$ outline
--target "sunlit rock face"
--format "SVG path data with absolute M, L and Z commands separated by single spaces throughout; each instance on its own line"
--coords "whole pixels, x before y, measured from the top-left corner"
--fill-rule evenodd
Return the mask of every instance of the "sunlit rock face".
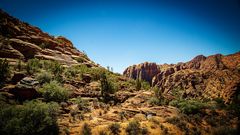
M 74 64 L 78 64 L 77 58 L 81 58 L 81 62 L 90 63 L 94 63 L 87 58 L 86 58 L 85 54 L 81 52 L 75 48 L 71 41 L 70 41 L 64 37 L 60 36 L 56 37 L 50 35 L 42 31 L 38 28 L 30 25 L 15 18 L 0 10 L 0 57 L 3 58 L 17 59 L 26 60 L 34 58 L 53 60 L 60 62 L 60 63 L 69 65 Z
M 230 103 L 234 101 L 239 92 L 240 80 L 240 52 L 233 54 L 225 56 L 220 54 L 213 55 L 206 57 L 202 55 L 197 56 L 190 61 L 185 63 L 171 64 L 157 65 L 154 63 L 145 63 L 128 67 L 123 74 L 128 77 L 135 79 L 137 78 L 145 80 L 149 82 L 154 86 L 158 86 L 165 94 L 171 94 L 175 91 L 181 91 L 183 95 L 191 97 L 202 98 L 210 98 L 212 99 L 220 97 L 223 98 L 226 103 Z
M 138 78 L 146 81 L 150 83 L 152 83 L 152 78 L 157 74 L 161 71 L 160 70 L 157 64 L 155 63 L 150 63 L 146 62 L 138 65 L 134 65 L 129 67 L 125 70 L 123 74 L 128 77 L 131 78 L 136 79 Z

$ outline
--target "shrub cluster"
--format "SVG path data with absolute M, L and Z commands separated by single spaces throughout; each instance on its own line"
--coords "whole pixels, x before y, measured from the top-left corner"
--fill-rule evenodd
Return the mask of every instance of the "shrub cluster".
M 147 128 L 141 128 L 141 126 L 139 122 L 135 120 L 134 120 L 130 122 L 129 123 L 126 129 L 125 130 L 126 134 L 129 135 L 144 135 L 148 134 L 148 132 Z
M 114 123 L 110 125 L 109 128 L 112 134 L 115 135 L 119 135 L 121 131 L 120 128 L 120 124 L 116 123 Z
M 69 92 L 58 83 L 56 81 L 52 81 L 49 83 L 45 83 L 42 88 L 39 89 L 39 91 L 46 100 L 49 101 L 62 102 L 68 100 L 69 96 Z
M 58 127 L 56 121 L 57 121 L 56 116 L 59 108 L 58 104 L 54 103 L 44 103 L 40 101 L 35 100 L 33 101 L 27 102 L 25 103 L 21 106 L 10 106 L 3 108 L 0 109 L 0 133 L 6 135 L 28 135 L 26 134 L 32 135 L 30 134 L 43 135 L 49 134 L 53 135 L 58 134 Z
M 9 63 L 5 58 L 4 60 L 0 59 L 0 88 L 2 84 L 3 85 L 6 80 L 10 75 L 10 70 Z
M 182 112 L 186 114 L 196 114 L 200 112 L 200 110 L 204 108 L 205 106 L 206 108 L 206 105 L 200 101 L 196 100 L 186 100 L 182 99 L 180 100 L 174 100 L 169 103 L 169 105 L 174 106 L 180 109 L 181 111 Z
M 115 88 L 113 83 L 110 81 L 108 79 L 106 75 L 107 74 L 102 74 L 101 77 L 100 82 L 101 80 L 101 94 L 105 102 L 107 102 L 111 100 L 110 98 L 110 94 L 114 94 L 116 92 L 116 88 Z
M 86 123 L 84 123 L 81 130 L 81 135 L 92 135 L 92 132 L 90 126 Z

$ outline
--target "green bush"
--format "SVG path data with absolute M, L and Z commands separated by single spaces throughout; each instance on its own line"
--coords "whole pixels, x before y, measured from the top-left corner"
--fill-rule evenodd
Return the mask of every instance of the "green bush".
M 3 85 L 8 77 L 10 76 L 10 70 L 9 63 L 5 58 L 4 60 L 0 59 L 0 88 L 2 84 Z
M 166 119 L 167 122 L 177 126 L 178 128 L 184 131 L 188 131 L 188 129 L 186 123 L 181 120 L 181 119 L 177 117 L 174 117 Z
M 143 81 L 141 83 L 143 89 L 145 90 L 149 90 L 151 88 L 149 82 Z
M 151 97 L 148 101 L 150 105 L 161 105 L 161 101 L 157 98 L 155 97 Z
M 114 87 L 114 84 L 110 81 L 108 79 L 106 75 L 107 74 L 102 74 L 100 81 L 101 81 L 101 94 L 104 99 L 105 102 L 108 102 L 110 99 L 109 100 L 110 96 L 108 95 L 113 94 L 117 91 L 116 90 Z
M 79 109 L 79 110 L 83 110 L 86 111 L 90 109 L 88 109 L 89 103 L 87 101 L 82 99 L 81 97 L 77 97 L 77 98 L 70 99 L 71 102 L 77 104 Z
M 107 135 L 107 132 L 105 131 L 101 131 L 100 130 L 99 135 Z
M 43 72 L 45 71 L 41 72 L 37 75 L 37 80 L 38 80 L 40 84 L 49 83 L 51 81 L 52 77 L 50 73 L 48 72 Z
M 58 83 L 56 81 L 52 81 L 49 83 L 45 83 L 42 88 L 39 89 L 39 92 L 43 94 L 41 95 L 48 101 L 62 102 L 68 100 L 69 96 L 69 92 Z
M 28 74 L 33 74 L 39 71 L 41 67 L 41 64 L 39 59 L 29 59 L 27 63 L 26 68 Z
M 84 124 L 81 131 L 81 135 L 92 135 L 92 134 L 90 126 L 86 123 L 84 123 Z
M 141 80 L 137 78 L 136 81 L 136 85 L 135 83 L 136 87 L 135 85 L 136 89 L 136 90 L 140 90 L 142 87 Z
M 109 128 L 112 134 L 115 135 L 119 135 L 121 131 L 120 128 L 120 124 L 116 123 L 114 123 L 110 125 Z
M 54 103 L 44 103 L 40 101 L 31 101 L 25 103 L 21 106 L 9 106 L 1 109 L 0 112 L 0 133 L 4 135 L 47 135 L 45 134 L 53 135 L 57 135 L 58 133 L 57 119 L 56 116 L 59 108 L 58 104 Z
M 127 135 L 137 135 L 141 134 L 141 130 L 140 123 L 139 122 L 134 120 L 134 121 L 129 122 L 128 126 L 127 126 L 126 130 L 125 130 Z
M 205 104 L 200 101 L 194 100 L 174 100 L 170 102 L 169 105 L 174 106 L 180 109 L 181 111 L 182 112 L 186 114 L 196 114 L 200 112 L 200 110 L 204 108 L 205 106 Z
M 213 135 L 239 135 L 239 131 L 238 133 L 237 129 L 228 127 L 226 126 L 221 126 L 213 130 Z

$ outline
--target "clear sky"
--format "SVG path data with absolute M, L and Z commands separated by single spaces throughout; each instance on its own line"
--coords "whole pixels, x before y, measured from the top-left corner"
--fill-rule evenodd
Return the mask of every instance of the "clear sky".
M 240 4 L 239 0 L 162 0 L 155 1 L 151 0 L 74 0 L 1 0 L 0 4 L 0 8 L 12 15 L 22 20 L 38 27 L 54 36 L 61 35 L 66 37 L 71 40 L 76 47 L 80 50 L 84 50 L 91 59 L 105 67 L 108 66 L 113 67 L 114 71 L 122 73 L 125 68 L 131 65 L 141 63 L 147 61 L 161 64 L 166 63 L 173 63 L 189 61 L 198 54 L 209 55 L 218 53 L 227 54 L 234 53 L 240 50 Z

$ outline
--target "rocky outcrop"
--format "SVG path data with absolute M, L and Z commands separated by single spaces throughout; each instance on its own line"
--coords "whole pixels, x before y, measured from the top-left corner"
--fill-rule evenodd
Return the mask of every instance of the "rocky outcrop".
M 240 52 L 225 56 L 220 54 L 212 55 L 207 57 L 200 55 L 192 59 L 191 61 L 184 63 L 173 64 L 169 65 L 167 64 L 155 66 L 153 69 L 155 71 L 155 67 L 159 67 L 158 72 L 150 72 L 156 74 L 145 74 L 143 79 L 147 78 L 146 82 L 147 81 L 151 82 L 153 86 L 158 86 L 164 94 L 173 94 L 177 92 L 184 96 L 199 98 L 208 98 L 212 99 L 220 97 L 223 98 L 226 103 L 230 103 L 234 101 L 240 92 L 240 72 L 239 68 L 240 62 Z M 143 64 L 135 65 L 128 68 L 124 71 L 124 75 L 131 78 L 135 79 L 139 77 L 136 73 L 146 72 L 144 70 L 151 71 L 150 67 L 144 68 Z M 137 67 L 143 67 L 141 68 L 135 68 Z
M 37 93 L 36 88 L 39 83 L 39 82 L 34 79 L 29 77 L 26 77 L 22 79 L 16 86 L 16 87 L 10 90 L 9 93 L 13 94 L 17 98 L 20 100 L 27 100 L 35 98 L 38 96 L 38 91 Z
M 137 78 L 140 79 L 147 81 L 150 83 L 151 83 L 153 77 L 160 72 L 158 65 L 155 63 L 150 63 L 146 62 L 138 65 L 134 65 L 129 67 L 125 70 L 123 74 L 128 77 L 130 78 L 137 79 Z
M 32 26 L 17 19 L 0 10 L 0 57 L 3 58 L 19 59 L 26 60 L 33 58 L 52 60 L 58 61 L 63 64 L 69 65 L 74 64 L 86 62 L 87 63 L 91 63 L 92 66 L 97 66 L 93 62 L 88 59 L 85 54 L 81 52 L 75 48 L 71 41 L 61 36 L 55 37 L 43 32 L 39 28 Z M 77 61 L 77 59 L 83 58 L 84 57 L 81 61 Z

